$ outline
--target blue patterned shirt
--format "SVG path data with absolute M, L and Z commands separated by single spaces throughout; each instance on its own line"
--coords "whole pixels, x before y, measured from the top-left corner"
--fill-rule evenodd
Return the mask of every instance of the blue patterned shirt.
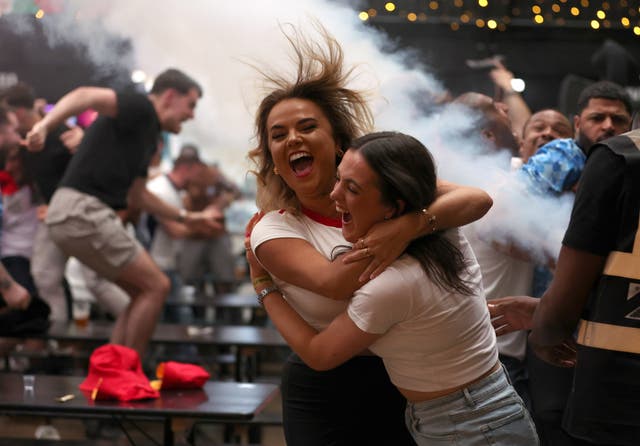
M 545 195 L 550 193 L 556 195 L 571 189 L 577 183 L 585 164 L 586 156 L 572 138 L 553 140 L 541 147 L 520 169 L 522 175 L 533 190 Z

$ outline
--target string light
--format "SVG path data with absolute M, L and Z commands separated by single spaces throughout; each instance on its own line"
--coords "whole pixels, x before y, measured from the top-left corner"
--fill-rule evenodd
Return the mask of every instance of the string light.
M 490 0 L 428 0 L 417 2 L 420 6 L 413 11 L 408 11 L 395 0 L 385 0 L 382 4 L 386 13 L 390 13 L 397 19 L 414 22 L 447 23 L 452 31 L 458 31 L 463 24 L 470 24 L 480 28 L 503 31 L 514 23 L 518 24 L 518 19 L 529 19 L 538 25 L 548 24 L 558 28 L 569 24 L 573 27 L 581 25 L 591 30 L 608 29 L 628 29 L 640 37 L 640 7 L 636 1 L 622 0 L 613 1 L 607 0 L 597 2 L 589 0 L 535 0 L 528 3 L 499 0 L 491 3 L 491 8 L 501 8 L 504 12 L 497 16 L 482 9 L 490 7 Z M 364 22 L 371 21 L 380 14 L 374 7 L 357 12 L 358 18 Z M 40 8 L 34 15 L 41 20 L 47 12 Z M 453 7 L 462 9 L 457 13 L 451 14 Z M 487 15 L 494 15 L 494 19 L 487 17 Z
M 39 9 L 35 14 L 35 18 L 38 19 L 42 19 L 44 17 L 45 13 L 43 9 Z

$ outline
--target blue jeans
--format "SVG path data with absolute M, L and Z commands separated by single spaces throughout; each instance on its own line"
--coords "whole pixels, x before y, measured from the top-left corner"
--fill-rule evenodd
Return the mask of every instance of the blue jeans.
M 434 445 L 438 446 L 451 445 L 469 446 L 478 445 L 494 445 L 515 446 L 538 445 L 539 441 L 533 422 L 522 401 L 509 382 L 503 367 L 483 379 L 461 390 L 437 399 L 416 403 L 408 403 L 405 415 L 407 426 L 419 446 Z

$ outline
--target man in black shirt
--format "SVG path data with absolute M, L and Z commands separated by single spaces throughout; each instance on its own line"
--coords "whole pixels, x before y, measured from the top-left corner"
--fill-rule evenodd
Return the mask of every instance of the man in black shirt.
M 529 339 L 536 353 L 547 362 L 564 367 L 575 367 L 574 381 L 564 415 L 563 427 L 575 440 L 573 444 L 587 445 L 598 444 L 635 445 L 640 434 L 640 413 L 637 402 L 640 398 L 640 389 L 636 382 L 640 363 L 640 129 L 599 142 L 591 148 L 579 185 L 569 225 L 564 238 L 553 281 L 540 301 L 526 297 L 506 298 L 489 307 L 499 334 L 520 329 L 532 329 Z
M 115 212 L 130 207 L 139 208 L 162 218 L 185 222 L 197 220 L 210 221 L 210 214 L 182 211 L 162 201 L 146 189 L 147 168 L 156 149 L 159 133 L 163 130 L 175 133 L 180 132 L 182 122 L 193 118 L 196 105 L 202 93 L 200 85 L 179 70 L 169 69 L 159 75 L 148 95 L 133 93 L 118 93 L 111 89 L 92 87 L 79 87 L 61 98 L 52 111 L 34 126 L 27 136 L 30 150 L 41 150 L 49 130 L 54 129 L 68 118 L 90 108 L 97 110 L 100 115 L 86 131 L 83 139 L 50 203 L 46 220 L 51 237 L 65 254 L 75 257 L 104 277 L 113 281 L 128 292 L 131 297 L 131 304 L 117 319 L 111 342 L 134 348 L 142 355 L 152 334 L 169 287 L 169 281 L 134 237 L 125 230 Z
M 51 311 L 50 320 L 68 320 L 71 314 L 63 284 L 67 261 L 67 257 L 50 238 L 48 228 L 44 222 L 48 204 L 65 172 L 66 168 L 77 148 L 84 133 L 80 127 L 69 127 L 64 123 L 48 133 L 42 151 L 26 153 L 28 165 L 33 172 L 39 198 L 43 201 L 38 208 L 38 216 L 40 223 L 33 244 L 34 255 L 31 260 L 31 274 L 40 295 L 49 304 Z M 5 91 L 2 101 L 14 112 L 18 120 L 18 130 L 24 137 L 43 116 L 35 107 L 36 97 L 32 88 L 24 82 L 19 82 Z M 101 307 L 106 308 L 109 313 L 116 316 L 128 306 L 129 296 L 113 283 L 99 276 L 81 265 L 78 271 L 82 272 L 90 292 L 94 295 Z

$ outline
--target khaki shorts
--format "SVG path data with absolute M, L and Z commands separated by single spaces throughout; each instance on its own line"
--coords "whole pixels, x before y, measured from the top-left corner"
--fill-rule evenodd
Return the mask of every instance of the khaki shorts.
M 76 258 L 102 276 L 109 280 L 116 280 L 126 265 L 130 263 L 143 248 L 140 244 L 124 227 L 121 221 L 113 210 L 95 197 L 64 186 L 56 191 L 50 203 L 45 221 L 49 229 L 49 234 L 53 240 L 65 254 Z

